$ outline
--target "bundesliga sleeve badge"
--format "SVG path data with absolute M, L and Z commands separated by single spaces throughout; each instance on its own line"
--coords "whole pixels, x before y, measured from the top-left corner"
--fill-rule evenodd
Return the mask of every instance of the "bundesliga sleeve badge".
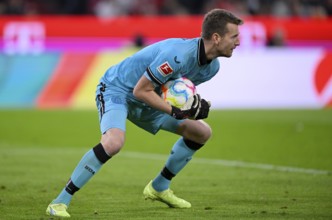
M 173 73 L 173 70 L 169 63 L 167 61 L 165 62 L 159 66 L 157 68 L 158 72 L 165 77 L 170 74 Z

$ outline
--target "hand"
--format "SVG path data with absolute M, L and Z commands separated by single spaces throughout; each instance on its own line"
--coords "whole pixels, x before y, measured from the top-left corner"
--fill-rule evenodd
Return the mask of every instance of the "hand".
M 194 119 L 198 120 L 200 119 L 204 119 L 208 117 L 209 112 L 211 104 L 210 102 L 205 100 L 206 99 L 201 99 L 200 104 L 200 106 L 197 113 L 196 114 Z
M 172 106 L 172 109 L 171 116 L 177 119 L 195 118 L 198 115 L 201 102 L 200 94 L 199 96 L 198 94 L 193 96 L 193 100 L 191 106 L 187 109 L 180 109 L 174 106 Z
M 172 109 L 171 116 L 177 119 L 184 119 L 188 118 L 196 120 L 203 119 L 207 118 L 209 113 L 210 107 L 211 106 L 210 102 L 206 101 L 205 99 L 201 99 L 199 94 L 197 94 L 193 97 L 193 101 L 189 109 L 180 109 L 174 106 L 172 106 Z

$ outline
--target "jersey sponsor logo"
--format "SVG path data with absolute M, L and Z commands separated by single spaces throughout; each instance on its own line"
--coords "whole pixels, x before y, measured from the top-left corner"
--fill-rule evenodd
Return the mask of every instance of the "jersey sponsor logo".
M 173 71 L 173 70 L 169 63 L 168 62 L 164 62 L 164 63 L 157 67 L 158 72 L 162 74 L 164 76 L 166 76 L 172 73 Z

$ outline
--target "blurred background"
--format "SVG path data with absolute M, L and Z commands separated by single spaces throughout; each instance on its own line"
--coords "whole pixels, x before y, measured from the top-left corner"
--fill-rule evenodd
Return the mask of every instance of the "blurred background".
M 165 38 L 178 37 L 190 38 L 199 37 L 203 14 L 214 8 L 224 8 L 244 19 L 245 23 L 240 27 L 241 44 L 230 59 L 220 58 L 221 66 L 220 73 L 211 81 L 198 87 L 199 93 L 213 102 L 213 108 L 219 109 L 226 108 L 266 109 L 273 108 L 310 108 L 317 109 L 332 106 L 332 0 L 194 0 L 47 0 L 0 0 L 0 108 L 94 108 L 94 92 L 99 79 L 108 67 L 120 61 L 145 46 Z
M 189 0 L 50 0 L 46 1 L 40 0 L 0 0 L 0 13 L 4 15 L 69 15 L 93 15 L 105 17 L 140 15 L 146 16 L 150 15 L 201 15 L 213 8 L 223 8 L 232 11 L 240 16 L 249 15 L 268 15 L 280 17 L 298 16 L 303 17 L 326 17 L 332 14 L 332 5 L 331 0 L 294 0 L 290 1 L 284 0 L 197 0 L 193 1 Z

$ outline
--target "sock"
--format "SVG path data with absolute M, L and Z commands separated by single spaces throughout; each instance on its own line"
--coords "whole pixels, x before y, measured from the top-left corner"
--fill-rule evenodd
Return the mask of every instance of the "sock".
M 68 206 L 75 192 L 79 190 L 82 187 L 91 179 L 93 175 L 99 171 L 102 166 L 110 157 L 106 153 L 103 148 L 101 144 L 98 144 L 97 146 L 90 150 L 83 156 L 81 160 L 76 167 L 71 176 L 71 177 L 66 186 L 61 192 L 56 199 L 51 202 L 54 203 L 63 203 Z
M 160 174 L 153 180 L 152 185 L 155 190 L 160 192 L 165 190 L 169 188 L 171 181 L 171 179 L 185 167 L 187 163 L 191 160 L 193 155 L 196 151 L 192 149 L 189 148 L 181 137 L 174 145 L 172 149 L 171 153 L 167 161 L 165 166 Z

